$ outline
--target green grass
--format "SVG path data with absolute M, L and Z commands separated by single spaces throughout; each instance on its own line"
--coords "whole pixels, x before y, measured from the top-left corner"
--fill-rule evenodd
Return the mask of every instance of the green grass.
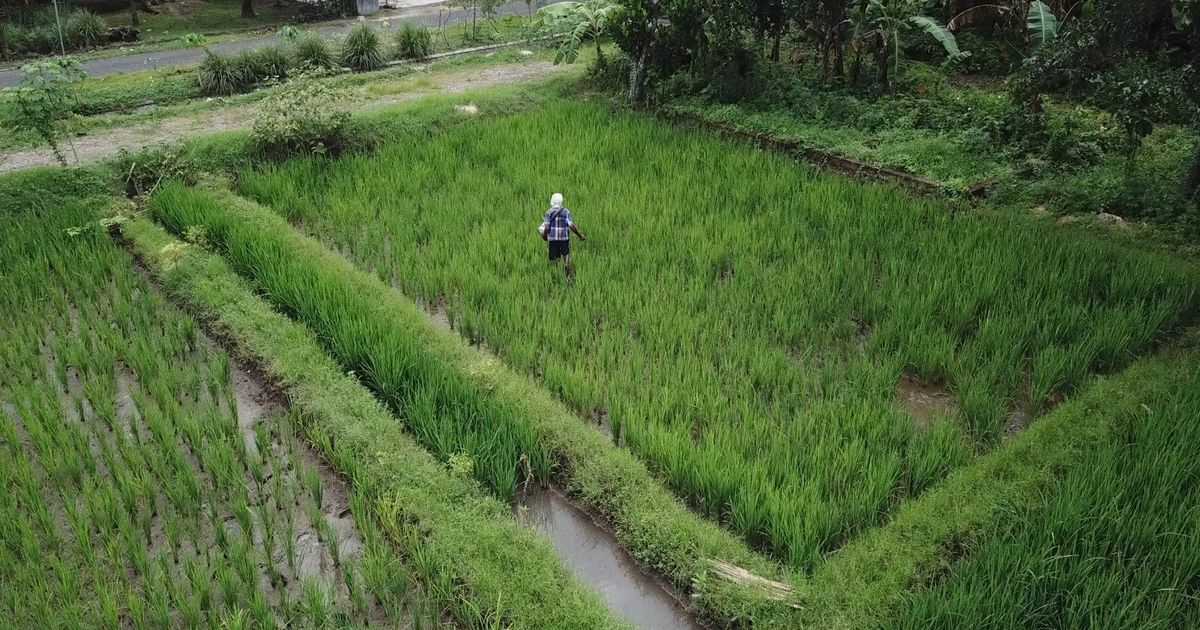
M 1057 483 L 1040 492 L 977 535 L 980 540 L 965 558 L 930 579 L 928 586 L 913 593 L 889 627 L 920 628 L 960 628 L 1101 627 L 1148 628 L 1193 627 L 1200 625 L 1200 609 L 1196 597 L 1200 560 L 1195 551 L 1200 541 L 1200 466 L 1193 454 L 1200 439 L 1200 371 L 1194 369 L 1200 359 L 1195 348 L 1174 353 L 1172 366 L 1141 370 L 1143 378 L 1127 386 L 1139 386 L 1143 391 L 1126 394 L 1130 403 L 1091 410 L 1108 420 L 1085 464 L 1073 466 Z
M 355 489 L 371 503 L 386 531 L 415 562 L 418 573 L 440 597 L 451 601 L 454 616 L 470 628 L 497 621 L 508 627 L 610 627 L 616 624 L 595 595 L 582 589 L 556 562 L 548 545 L 529 531 L 518 528 L 502 503 L 484 497 L 472 482 L 452 475 L 401 431 L 415 420 L 413 412 L 403 414 L 401 423 L 372 398 L 368 391 L 327 356 L 311 332 L 271 310 L 221 259 L 194 246 L 176 242 L 144 219 L 127 226 L 125 233 L 173 295 L 190 304 L 237 345 L 239 351 L 256 359 L 273 379 L 283 383 L 291 402 L 308 418 L 309 437 L 336 467 L 354 480 Z M 311 494 L 320 493 L 311 483 L 305 490 Z
M 804 568 L 887 515 L 907 496 L 918 494 L 998 437 L 1012 408 L 1040 412 L 1098 372 L 1118 369 L 1166 335 L 1197 303 L 1195 270 L 1166 257 L 1068 235 L 1018 218 L 956 214 L 885 187 L 867 186 L 798 169 L 788 160 L 586 104 L 554 104 L 533 115 L 460 126 L 418 145 L 405 144 L 339 160 L 307 159 L 239 173 L 240 188 L 419 301 L 444 302 L 454 326 L 467 339 L 485 343 L 520 372 L 531 373 L 582 417 L 605 415 L 634 451 L 690 505 L 742 534 L 747 541 L 793 567 Z M 577 245 L 578 283 L 569 289 L 544 261 L 544 246 L 534 234 L 549 192 L 563 190 L 590 242 Z M 950 386 L 961 412 L 920 431 L 894 398 L 902 372 Z M 209 219 L 181 211 L 168 219 L 177 230 Z M 306 298 L 280 294 L 292 310 Z
M 298 480 L 320 474 L 300 454 L 306 449 L 294 432 L 300 417 L 282 408 L 252 420 L 239 406 L 228 357 L 200 335 L 196 322 L 167 304 L 134 269 L 129 258 L 95 222 L 103 208 L 116 201 L 105 195 L 103 183 L 80 174 L 44 170 L 3 180 L 0 213 L 9 218 L 0 240 L 0 289 L 6 295 L 0 315 L 0 478 L 7 490 L 0 499 L 0 561 L 5 585 L 0 591 L 0 620 L 12 627 L 216 626 L 238 617 L 254 617 L 257 627 L 274 627 L 280 619 L 315 627 L 323 617 L 336 626 L 433 621 L 425 596 L 405 580 L 394 580 L 370 595 L 351 596 L 351 585 L 363 581 L 363 554 L 403 575 L 396 551 L 378 531 L 374 511 L 352 494 L 349 503 L 359 548 L 346 547 L 329 522 L 344 506 L 314 503 L 301 492 Z M 309 568 L 310 590 L 328 604 L 319 614 L 299 603 L 288 585 L 301 580 L 295 560 L 280 553 L 284 535 L 316 535 L 321 545 L 305 552 Z M 253 432 L 241 426 L 254 421 Z
M 297 4 L 278 6 L 274 2 L 254 1 L 256 17 L 248 19 L 241 17 L 241 0 L 205 0 L 187 4 L 186 13 L 179 14 L 170 7 L 160 7 L 158 15 L 139 12 L 140 43 L 148 43 L 175 40 L 189 33 L 199 33 L 208 36 L 256 31 L 267 31 L 283 25 L 296 22 Z M 127 10 L 103 15 L 106 21 L 113 26 L 130 25 L 130 15 Z

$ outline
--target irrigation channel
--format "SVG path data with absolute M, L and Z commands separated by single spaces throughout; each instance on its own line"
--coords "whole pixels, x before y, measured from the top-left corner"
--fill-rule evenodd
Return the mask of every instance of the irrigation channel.
M 555 488 L 535 487 L 521 498 L 514 511 L 519 522 L 549 538 L 562 562 L 586 584 L 600 593 L 612 609 L 638 627 L 650 630 L 695 630 L 701 628 L 673 594 L 652 577 L 646 574 L 620 545 L 612 534 L 600 526 L 583 510 L 577 507 Z

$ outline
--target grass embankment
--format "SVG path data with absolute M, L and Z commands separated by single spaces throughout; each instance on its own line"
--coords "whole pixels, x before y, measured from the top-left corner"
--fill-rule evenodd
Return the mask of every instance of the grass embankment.
M 492 626 L 540 628 L 619 627 L 595 594 L 585 590 L 556 562 L 552 548 L 534 534 L 518 527 L 503 503 L 484 496 L 471 479 L 453 475 L 402 432 L 402 424 L 322 350 L 312 332 L 270 309 L 221 259 L 194 246 L 179 243 L 148 222 L 140 219 L 125 228 L 125 233 L 163 281 L 168 291 L 192 306 L 283 386 L 293 406 L 304 414 L 310 438 L 374 508 L 386 533 L 401 547 L 419 575 L 441 599 L 452 602 L 454 616 L 470 627 Z M 442 413 L 450 411 L 413 408 L 405 410 L 403 422 L 411 427 L 420 418 L 430 422 L 444 421 L 437 414 L 422 418 L 422 411 Z M 211 233 L 217 243 L 224 244 L 222 231 L 214 227 Z M 357 316 L 369 320 L 374 308 L 364 308 Z M 369 380 L 373 369 L 362 365 L 359 373 Z M 316 328 L 322 338 L 330 334 L 328 329 Z
M 589 104 L 553 103 L 532 114 L 458 126 L 419 144 L 403 143 L 339 160 L 303 159 L 239 173 L 239 187 L 413 297 L 445 308 L 462 335 L 485 343 L 519 371 L 533 374 L 581 416 L 604 418 L 681 497 L 795 568 L 807 567 L 926 488 L 998 438 L 1014 408 L 1037 414 L 1095 373 L 1116 370 L 1152 346 L 1198 303 L 1195 269 L 1168 257 L 1067 234 L 1024 218 L 947 212 L 944 206 L 796 167 L 790 160 Z M 563 190 L 590 242 L 576 245 L 577 284 L 569 290 L 544 260 L 544 246 L 534 234 L 548 192 Z M 920 428 L 897 403 L 897 385 L 905 371 L 954 391 L 958 407 Z M 182 230 L 190 219 L 181 214 L 172 220 Z
M 651 476 L 638 459 L 587 424 L 529 378 L 514 374 L 488 353 L 469 345 L 454 332 L 438 328 L 417 305 L 293 229 L 270 211 L 231 194 L 169 184 L 151 200 L 153 216 L 177 233 L 201 225 L 212 243 L 281 310 L 316 330 L 323 344 L 343 365 L 361 376 L 382 400 L 395 407 L 426 445 L 444 458 L 463 449 L 478 463 L 474 472 L 504 497 L 522 455 L 537 453 L 560 466 L 557 473 L 570 491 L 611 522 L 621 543 L 644 565 L 667 576 L 678 587 L 692 593 L 701 614 L 724 623 L 744 622 L 748 618 L 787 624 L 793 609 L 719 580 L 703 580 L 709 558 L 724 559 L 766 576 L 776 573 L 775 566 L 752 553 L 738 539 L 690 512 Z
M 129 259 L 95 223 L 101 207 L 114 201 L 95 178 L 44 171 L 0 181 L 0 216 L 7 218 L 0 239 L 0 383 L 0 484 L 0 625 L 7 627 L 241 627 L 387 625 L 411 623 L 414 610 L 425 615 L 417 623 L 437 622 L 438 617 L 374 524 L 374 515 L 358 495 L 336 489 L 292 431 L 295 418 L 285 411 L 256 412 L 233 386 L 229 357 L 205 343 L 194 321 L 167 304 L 134 270 Z
M 1194 334 L 1184 349 L 1171 348 L 1141 359 L 1118 375 L 1104 377 L 974 464 L 957 471 L 920 498 L 903 506 L 889 524 L 864 534 L 817 567 L 799 594 L 807 606 L 804 621 L 828 628 L 925 627 L 1028 627 L 1069 614 L 1135 615 L 1151 610 L 1141 621 L 1150 622 L 1155 614 L 1179 615 L 1190 566 L 1194 571 L 1195 522 L 1188 526 L 1185 515 L 1197 508 L 1194 487 L 1195 466 L 1170 454 L 1193 444 L 1180 424 L 1194 424 L 1197 346 Z M 1111 601 L 1114 576 L 1127 569 L 1137 586 Z M 1141 569 L 1167 572 L 1154 581 L 1137 574 Z M 1105 627 L 1148 627 L 1140 623 L 1098 623 Z M 1113 459 L 1122 448 L 1128 459 L 1119 467 Z M 1176 447 L 1161 445 L 1163 439 L 1175 440 Z M 1149 586 L 1167 588 L 1162 592 L 1150 592 Z M 1114 472 L 1128 477 L 1117 483 Z M 1145 502 L 1130 495 L 1146 494 Z
M 1144 362 L 1087 397 L 1087 413 L 1076 414 L 1072 428 L 1097 444 L 1055 483 L 978 534 L 982 542 L 924 589 L 912 595 L 890 626 L 909 628 L 1009 628 L 1054 627 L 1171 628 L 1200 627 L 1200 553 L 1200 461 L 1194 455 L 1200 440 L 1200 354 L 1194 339 L 1190 348 Z

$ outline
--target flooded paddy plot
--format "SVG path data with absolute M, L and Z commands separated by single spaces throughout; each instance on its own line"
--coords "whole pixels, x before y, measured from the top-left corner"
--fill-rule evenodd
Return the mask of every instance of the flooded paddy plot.
M 999 440 L 1009 425 L 1014 400 L 1027 401 L 1032 416 L 1097 373 L 1117 369 L 1164 338 L 1197 303 L 1197 275 L 1171 259 L 1013 218 L 949 212 L 936 202 L 909 198 L 893 189 L 814 174 L 782 158 L 589 104 L 559 103 L 529 115 L 467 123 L 430 138 L 362 156 L 299 159 L 238 174 L 240 192 L 272 208 L 421 303 L 444 305 L 445 317 L 468 340 L 484 344 L 514 367 L 535 376 L 583 417 L 605 418 L 613 431 L 690 505 L 742 534 L 749 543 L 794 567 L 807 567 Z M 589 241 L 572 246 L 578 275 L 572 288 L 546 263 L 544 245 L 533 232 L 551 192 L 561 191 Z M 923 430 L 896 395 L 903 376 L 946 386 L 932 401 L 955 400 L 953 417 Z M 514 455 L 492 465 L 503 497 Z M 181 205 L 169 222 L 180 231 L 190 225 L 185 201 Z M 543 157 L 546 137 L 560 141 L 551 159 Z M 487 458 L 491 445 L 465 445 Z
M 423 611 L 420 591 L 408 583 L 403 565 L 377 532 L 365 504 L 294 432 L 300 420 L 266 391 L 257 379 L 203 336 L 193 321 L 166 304 L 134 270 L 130 260 L 98 229 L 67 237 L 66 228 L 86 222 L 87 208 L 73 204 L 49 217 L 33 212 L 14 221 L 0 238 L 0 291 L 6 296 L 0 314 L 0 481 L 8 490 L 0 498 L 0 566 L 4 567 L 0 617 L 17 628 L 49 623 L 81 627 L 282 626 L 408 625 L 416 615 L 437 624 L 437 611 Z

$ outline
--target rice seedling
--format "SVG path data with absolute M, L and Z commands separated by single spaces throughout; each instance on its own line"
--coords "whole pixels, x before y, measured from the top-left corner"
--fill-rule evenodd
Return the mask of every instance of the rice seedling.
M 1178 368 L 1153 402 L 1097 412 L 1116 415 L 1115 429 L 1084 465 L 1072 467 L 1060 484 L 1028 505 L 1010 510 L 1008 516 L 982 537 L 984 541 L 953 566 L 946 579 L 913 593 L 890 626 L 900 628 L 963 627 L 1024 628 L 1049 625 L 1065 627 L 1195 627 L 1200 621 L 1194 595 L 1200 562 L 1194 551 L 1200 525 L 1194 514 L 1200 509 L 1200 462 L 1194 456 L 1194 446 L 1200 438 L 1200 371 Z M 1194 362 L 1197 354 L 1194 348 L 1180 359 Z
M 0 195 L 0 212 L 11 218 L 0 237 L 0 336 L 0 474 L 0 557 L 4 586 L 0 591 L 0 627 L 214 627 L 220 623 L 220 609 L 248 609 L 256 626 L 269 626 L 292 615 L 280 593 L 286 588 L 271 559 L 287 516 L 271 509 L 271 490 L 261 475 L 284 467 L 269 445 L 275 423 L 256 432 L 265 447 L 247 460 L 241 430 L 220 412 L 233 401 L 228 358 L 201 339 L 194 322 L 162 301 L 105 233 L 90 230 L 71 237 L 66 229 L 93 220 L 93 206 L 78 200 L 44 206 L 8 196 Z M 323 615 L 336 616 L 356 605 L 348 595 L 334 592 Z M 255 467 L 260 473 L 252 507 L 247 487 Z M 40 185 L 34 188 L 46 195 L 64 186 Z M 337 569 L 325 568 L 321 577 L 337 581 Z M 19 202 L 23 215 L 8 206 Z
M 1012 399 L 1028 398 L 1035 410 L 1070 392 L 1098 368 L 1113 369 L 1149 348 L 1197 305 L 1196 273 L 1166 257 L 1075 236 L 1019 218 L 949 213 L 937 203 L 899 196 L 892 190 L 806 172 L 787 160 L 591 105 L 561 104 L 528 115 L 459 126 L 423 142 L 420 152 L 399 144 L 368 156 L 299 159 L 240 173 L 239 189 L 338 247 L 361 266 L 398 281 L 418 302 L 444 303 L 463 337 L 481 340 L 517 369 L 534 374 L 582 416 L 601 408 L 632 450 L 693 507 L 739 530 L 748 541 L 794 567 L 806 567 L 999 439 Z M 157 216 L 173 230 L 203 223 L 223 246 L 234 266 L 248 272 L 281 310 L 323 331 L 330 351 L 400 409 L 413 433 L 442 458 L 467 452 L 480 479 L 502 497 L 512 494 L 520 454 L 541 455 L 521 423 L 436 371 L 411 340 L 372 327 L 363 318 L 372 306 L 340 289 L 332 271 L 292 262 L 273 238 L 240 233 L 220 218 L 220 210 L 173 188 L 156 205 Z M 580 219 L 613 236 L 579 246 L 577 282 L 569 292 L 545 265 L 529 224 L 541 216 L 543 196 L 563 186 L 572 181 Z M 922 382 L 944 385 L 961 403 L 950 425 L 931 431 L 918 428 L 896 399 L 897 384 L 907 372 Z M 566 155 L 549 165 L 520 157 L 538 154 L 539 142 L 573 128 Z M 488 432 L 476 430 L 475 419 L 491 416 Z M 446 186 L 456 191 L 449 199 L 428 192 Z M 1032 374 L 1028 392 L 1018 390 L 1027 370 Z

